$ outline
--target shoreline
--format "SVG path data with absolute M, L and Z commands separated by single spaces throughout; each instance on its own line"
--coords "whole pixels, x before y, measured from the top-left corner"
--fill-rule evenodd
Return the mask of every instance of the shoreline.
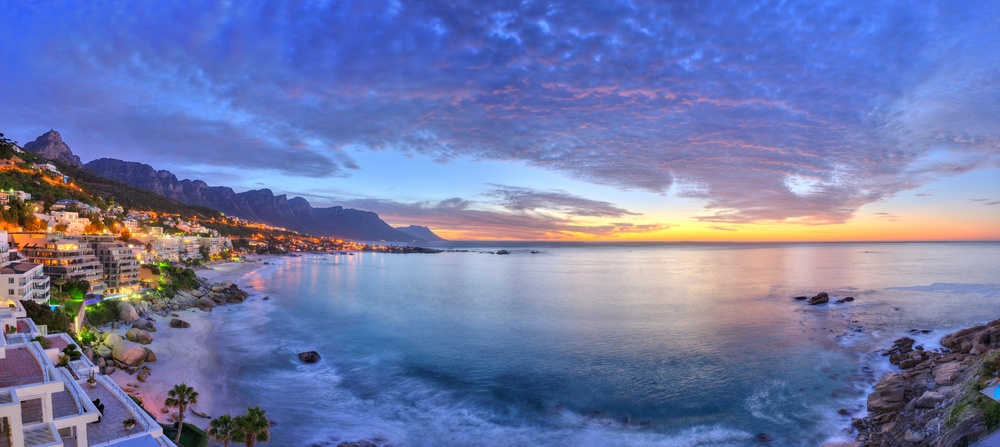
M 164 402 L 170 389 L 183 382 L 199 393 L 197 403 L 190 405 L 184 421 L 205 430 L 210 420 L 223 412 L 229 399 L 219 393 L 228 388 L 222 385 L 226 376 L 222 369 L 216 335 L 216 318 L 211 311 L 204 311 L 196 307 L 186 309 L 170 311 L 167 317 L 154 317 L 157 331 L 151 333 L 153 340 L 147 347 L 156 354 L 157 361 L 145 364 L 150 368 L 150 374 L 144 383 L 135 376 L 119 370 L 108 376 L 129 394 L 138 398 L 160 423 L 169 424 L 175 422 L 173 416 L 177 410 L 172 408 L 165 412 Z M 273 263 L 277 256 L 253 256 L 252 261 L 209 264 L 210 269 L 196 269 L 196 273 L 207 285 L 228 281 L 233 283 L 265 266 L 264 262 Z M 174 328 L 169 326 L 170 318 L 178 318 L 191 324 L 189 328 Z M 110 331 L 123 337 L 131 326 L 123 325 Z M 210 416 L 205 418 L 194 415 L 190 410 L 195 410 Z M 257 296 L 252 289 L 248 289 L 249 299 Z M 240 304 L 225 304 L 223 308 Z

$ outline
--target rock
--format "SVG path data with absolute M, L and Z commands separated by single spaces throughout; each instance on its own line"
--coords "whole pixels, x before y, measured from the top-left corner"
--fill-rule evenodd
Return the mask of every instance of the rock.
M 100 372 L 104 375 L 109 375 L 113 374 L 116 370 L 116 366 L 114 366 L 109 365 L 104 367 L 104 369 Z
M 894 341 L 893 345 L 886 354 L 890 356 L 889 360 L 891 364 L 898 365 L 904 360 L 910 358 L 909 355 L 913 348 L 914 340 L 908 337 L 904 337 Z
M 187 322 L 178 318 L 172 318 L 170 321 L 170 327 L 175 328 L 189 328 L 191 324 Z
M 320 354 L 315 351 L 309 351 L 307 352 L 303 352 L 297 355 L 300 360 L 306 363 L 317 363 L 320 359 Z
M 138 380 L 142 382 L 146 382 L 146 380 L 149 376 L 151 374 L 151 370 L 150 368 L 146 366 L 142 366 L 139 370 L 138 372 L 137 379 Z
M 151 333 L 156 331 L 155 325 L 152 321 L 146 320 L 140 320 L 133 323 L 132 328 L 144 330 Z
M 916 399 L 915 406 L 918 408 L 923 408 L 928 409 L 933 408 L 945 399 L 944 395 L 938 392 L 931 391 L 927 391 L 922 395 Z
M 950 362 L 941 364 L 933 368 L 931 372 L 934 382 L 938 385 L 950 385 L 957 377 L 963 366 L 958 362 Z
M 200 289 L 196 289 L 191 291 L 190 292 L 191 295 L 197 298 L 200 298 L 205 296 L 205 292 Z
M 848 296 L 848 297 L 843 298 L 841 301 L 847 302 L 851 302 L 855 300 L 855 298 L 853 297 Z
M 133 366 L 139 366 L 145 361 L 146 355 L 145 348 L 140 344 L 129 341 L 122 341 L 113 348 L 112 356 L 116 360 L 126 365 Z
M 123 340 L 120 336 L 116 334 L 111 332 L 106 332 L 107 336 L 104 339 L 102 343 L 103 346 L 112 347 L 119 343 Z
M 770 442 L 774 440 L 774 436 L 770 434 L 766 433 L 760 433 L 755 436 L 755 441 L 759 443 L 766 443 Z
M 510 251 L 506 250 L 500 250 L 495 253 L 498 255 L 509 255 L 510 253 Z
M 808 300 L 808 305 L 815 305 L 827 303 L 829 300 L 829 295 L 825 292 L 821 292 Z
M 945 447 L 964 446 L 986 435 L 986 426 L 982 415 L 978 414 L 974 414 L 957 423 L 952 429 L 948 430 L 938 437 L 935 447 Z
M 97 357 L 95 361 L 93 362 L 95 366 L 99 367 L 97 368 L 102 368 L 106 365 L 106 361 L 104 357 Z M 110 356 L 110 352 L 109 350 L 109 354 Z
M 213 300 L 207 297 L 200 297 L 196 303 L 197 307 L 209 310 L 213 308 L 217 304 Z
M 925 436 L 922 432 L 911 430 L 906 430 L 904 433 L 903 440 L 907 442 L 913 443 L 917 443 L 923 440 Z
M 862 444 L 859 442 L 831 442 L 829 443 L 825 443 L 820 446 L 822 447 L 861 447 Z
M 271 298 L 268 296 L 266 296 L 262 299 L 264 300 L 268 300 Z
M 145 358 L 145 362 L 156 362 L 157 358 L 155 353 L 150 349 L 149 348 L 145 348 L 146 357 Z
M 797 296 L 793 298 L 795 299 L 793 300 L 805 300 L 809 298 L 806 296 Z
M 96 354 L 102 359 L 110 357 L 112 354 L 112 348 L 105 345 L 100 345 L 96 350 Z
M 125 321 L 126 324 L 131 324 L 139 320 L 139 316 L 137 311 L 134 306 L 130 303 L 125 302 L 121 302 L 119 305 L 119 319 Z
M 211 287 L 211 291 L 214 292 L 220 293 L 224 291 L 226 288 L 220 285 L 214 285 Z
M 877 382 L 875 387 L 875 391 L 868 396 L 867 403 L 868 410 L 872 412 L 888 412 L 895 411 L 905 403 L 904 396 L 907 384 L 902 374 L 890 373 Z
M 129 329 L 125 336 L 126 340 L 134 342 L 145 345 L 149 344 L 154 340 L 150 333 L 144 330 L 136 328 L 131 328 L 133 329 Z

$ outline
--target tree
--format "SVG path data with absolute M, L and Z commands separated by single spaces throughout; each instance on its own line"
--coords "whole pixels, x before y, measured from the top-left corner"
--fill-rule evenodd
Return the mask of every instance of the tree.
M 222 442 L 224 447 L 228 447 L 230 442 L 233 438 L 237 430 L 234 419 L 228 414 L 224 414 L 210 421 L 207 433 L 214 441 Z
M 176 442 L 179 446 L 184 417 L 189 404 L 197 403 L 198 393 L 191 387 L 182 382 L 168 392 L 168 396 L 165 400 L 165 406 L 178 408 L 178 423 Z
M 270 429 L 270 422 L 265 415 L 265 411 L 256 406 L 248 408 L 247 414 L 236 417 L 234 421 L 237 429 L 233 437 L 233 441 L 245 443 L 246 447 L 254 447 L 257 441 L 264 443 L 269 442 Z

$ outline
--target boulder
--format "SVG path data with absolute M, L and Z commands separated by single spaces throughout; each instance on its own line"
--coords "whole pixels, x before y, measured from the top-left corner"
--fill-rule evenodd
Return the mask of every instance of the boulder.
M 205 296 L 205 292 L 203 290 L 199 289 L 195 289 L 190 292 L 191 295 L 197 298 L 200 298 Z
M 347 442 L 341 443 L 336 446 L 338 447 L 378 447 L 378 445 L 370 441 L 366 440 L 358 440 L 360 441 Z
M 315 351 L 309 351 L 307 352 L 303 352 L 297 355 L 300 360 L 306 363 L 317 363 L 320 359 L 320 354 Z
M 936 405 L 945 400 L 945 396 L 941 393 L 932 391 L 927 391 L 916 400 L 915 405 L 918 408 L 927 408 L 925 409 L 935 408 Z
M 170 321 L 170 327 L 175 328 L 189 328 L 191 324 L 187 322 L 178 318 L 172 318 Z
M 115 345 L 112 355 L 115 360 L 129 366 L 139 366 L 145 361 L 146 355 L 145 348 L 141 345 L 127 340 Z
M 220 285 L 214 285 L 211 287 L 211 291 L 213 292 L 220 293 L 224 291 L 227 288 Z
M 130 324 L 140 319 L 137 311 L 131 303 L 123 302 L 119 304 L 119 319 L 124 321 L 128 324 Z
M 132 328 L 127 331 L 125 338 L 126 340 L 134 342 L 145 345 L 150 344 L 153 340 L 153 339 L 150 333 L 144 330 L 136 328 Z
M 146 357 L 145 358 L 145 362 L 156 362 L 157 358 L 155 353 L 150 349 L 149 348 L 145 348 Z
M 938 385 L 950 385 L 957 377 L 963 366 L 958 362 L 950 362 L 941 364 L 933 368 L 931 372 L 934 382 Z
M 820 446 L 822 447 L 861 447 L 862 444 L 859 442 L 828 442 L 830 443 L 825 443 Z
M 132 328 L 140 329 L 151 333 L 157 331 L 153 322 L 148 320 L 143 319 L 137 321 L 133 323 Z
M 111 332 L 106 333 L 107 334 L 102 343 L 103 346 L 112 347 L 118 344 L 123 340 L 121 336 Z
M 821 292 L 808 300 L 808 305 L 814 305 L 823 304 L 829 302 L 829 295 L 825 292 Z
M 142 382 L 146 382 L 146 380 L 149 376 L 151 374 L 151 370 L 150 368 L 146 366 L 142 366 L 139 370 L 138 372 L 137 379 L 138 380 Z
M 109 358 L 112 354 L 112 348 L 108 346 L 104 345 L 100 345 L 96 350 L 96 354 L 100 359 Z
M 197 307 L 204 309 L 212 309 L 216 304 L 212 299 L 202 296 L 204 297 L 200 297 L 196 303 Z
M 904 395 L 906 390 L 907 384 L 904 377 L 900 374 L 894 373 L 890 373 L 877 382 L 875 387 L 875 391 L 868 396 L 867 403 L 868 410 L 872 412 L 888 412 L 895 411 L 905 403 Z
M 904 432 L 903 441 L 910 443 L 917 443 L 921 442 L 924 438 L 925 434 L 921 432 L 912 430 L 907 430 Z
M 110 375 L 114 373 L 116 371 L 116 367 L 111 365 L 107 365 L 109 366 L 105 366 L 101 372 L 104 375 Z

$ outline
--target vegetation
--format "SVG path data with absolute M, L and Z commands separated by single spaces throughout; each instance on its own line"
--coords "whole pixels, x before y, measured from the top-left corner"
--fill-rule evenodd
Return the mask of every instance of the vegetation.
M 61 310 L 53 312 L 49 306 L 38 304 L 31 300 L 21 301 L 22 305 L 25 309 L 27 317 L 32 319 L 38 325 L 47 325 L 49 333 L 60 333 L 58 332 L 73 334 L 72 325 L 72 316 Z
M 975 375 L 978 379 L 966 383 L 961 390 L 962 397 L 956 400 L 951 409 L 945 423 L 947 427 L 951 428 L 974 413 L 982 414 L 989 432 L 1000 426 L 1000 402 L 988 398 L 979 391 L 987 386 L 987 382 L 1000 374 L 1000 350 L 982 360 L 979 365 Z
M 233 441 L 242 442 L 248 447 L 253 447 L 258 442 L 265 443 L 269 441 L 270 431 L 270 421 L 265 417 L 265 411 L 258 406 L 248 408 L 246 414 L 234 418 L 234 423 L 237 429 L 233 437 Z
M 32 339 L 32 340 L 38 342 L 41 346 L 43 349 L 47 349 L 51 346 L 49 340 L 44 336 L 40 335 L 33 338 Z
M 183 383 L 177 385 L 168 392 L 168 396 L 165 401 L 165 407 L 178 407 L 178 425 L 176 443 L 180 444 L 180 439 L 183 428 L 183 420 L 189 404 L 197 403 L 198 393 L 192 388 Z
M 237 429 L 237 428 L 233 419 L 229 414 L 224 414 L 210 421 L 207 433 L 212 440 L 223 443 L 223 447 L 228 447 Z
M 87 307 L 86 314 L 86 318 L 89 323 L 94 326 L 101 326 L 118 319 L 119 309 L 119 300 L 115 299 L 106 299 L 98 302 Z
M 175 443 L 181 447 L 208 447 L 209 436 L 197 426 L 189 423 L 184 423 L 182 433 L 180 437 L 180 442 Z M 160 424 L 164 431 L 164 435 L 175 438 L 178 430 L 179 424 L 175 423 L 170 426 Z

